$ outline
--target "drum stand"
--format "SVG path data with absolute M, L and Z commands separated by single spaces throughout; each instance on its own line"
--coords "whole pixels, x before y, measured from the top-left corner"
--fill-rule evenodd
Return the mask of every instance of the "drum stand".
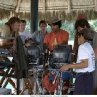
M 33 92 L 34 95 L 38 94 L 39 95 L 44 94 L 43 91 L 42 87 L 41 86 L 41 81 L 39 79 L 39 75 L 41 71 L 42 71 L 44 70 L 37 67 L 33 68 L 35 69 L 33 76 L 34 74 L 34 83 L 35 81 L 34 85 Z
M 62 95 L 63 84 L 63 80 L 61 79 L 62 77 L 62 72 L 61 72 L 57 69 L 50 69 L 50 73 L 52 71 L 56 73 L 55 80 L 54 78 L 53 85 L 56 81 L 57 79 L 58 83 L 57 89 L 55 89 L 54 94 L 55 95 Z
M 54 92 L 54 95 L 63 95 L 63 91 L 62 93 L 64 86 L 64 81 L 62 79 L 62 72 L 61 72 L 57 69 L 50 69 L 50 72 L 55 72 L 56 73 L 55 80 L 54 78 L 53 85 L 56 81 L 57 80 L 58 81 L 58 85 Z M 67 94 L 71 91 L 70 90 L 69 88 L 66 94 Z
M 21 91 L 19 95 L 22 95 L 27 88 L 28 90 L 28 94 L 31 95 L 33 94 L 32 90 L 32 86 L 30 80 L 27 78 L 24 79 L 25 87 L 22 91 Z
M 39 77 L 39 76 L 43 74 L 40 73 L 43 73 L 43 68 L 41 68 L 37 66 L 35 66 L 33 72 L 33 78 L 34 80 L 33 89 L 31 83 L 29 80 L 29 79 L 26 78 L 25 81 L 25 87 L 21 92 L 20 94 L 24 94 L 23 93 L 27 88 L 28 90 L 28 94 L 32 95 L 30 94 L 37 95 L 45 95 L 46 91 L 43 87 L 42 89 L 41 82 L 42 82 Z M 48 68 L 49 71 L 53 73 L 54 72 L 56 74 L 54 79 L 53 82 L 54 85 L 56 81 L 58 81 L 58 85 L 55 90 L 54 93 L 54 95 L 62 95 L 63 85 L 64 84 L 62 78 L 62 72 L 61 72 L 57 69 L 50 69 Z M 52 94 L 48 91 L 50 95 Z M 69 90 L 66 92 L 69 93 Z
M 23 95 L 24 91 L 28 90 L 28 94 L 31 95 L 33 94 L 33 85 L 34 87 L 33 78 L 33 69 L 32 68 L 28 70 L 28 77 L 27 78 L 23 78 L 24 82 L 24 87 L 22 91 L 21 89 L 21 93 L 20 91 L 19 95 Z

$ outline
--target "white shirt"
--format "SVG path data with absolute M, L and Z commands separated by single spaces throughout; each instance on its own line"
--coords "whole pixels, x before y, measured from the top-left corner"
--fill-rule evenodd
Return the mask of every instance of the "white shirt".
M 23 42 L 25 42 L 26 39 L 31 38 L 32 38 L 32 34 L 29 32 L 19 32 L 19 34 Z
M 78 51 L 77 63 L 80 63 L 82 61 L 80 60 L 87 59 L 88 59 L 88 67 L 79 69 L 76 69 L 76 71 L 77 73 L 82 72 L 93 72 L 95 69 L 95 56 L 92 46 L 91 47 L 90 43 L 86 42 L 85 43 L 80 45 Z

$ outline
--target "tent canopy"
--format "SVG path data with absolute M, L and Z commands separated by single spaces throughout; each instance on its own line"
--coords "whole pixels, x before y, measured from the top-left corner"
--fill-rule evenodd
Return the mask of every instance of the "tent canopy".
M 39 19 L 44 19 L 44 18 L 48 20 L 53 16 L 57 16 L 62 19 L 66 19 L 70 20 L 74 19 L 80 14 L 85 14 L 87 18 L 91 19 L 95 19 L 97 16 L 97 0 L 38 0 L 38 5 Z M 31 0 L 0 0 L 0 19 L 12 17 L 11 16 L 17 15 L 23 18 L 25 18 L 30 19 L 31 9 Z

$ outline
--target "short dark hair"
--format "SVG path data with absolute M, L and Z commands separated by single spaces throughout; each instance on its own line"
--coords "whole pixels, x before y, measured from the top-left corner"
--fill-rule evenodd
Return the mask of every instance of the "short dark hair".
M 59 22 L 52 23 L 52 25 L 58 25 L 59 29 L 62 25 L 61 21 L 57 21 Z
M 21 23 L 25 23 L 26 25 L 26 20 L 20 20 Z
M 41 20 L 39 23 L 39 26 L 42 24 L 48 25 L 47 24 L 45 20 Z
M 80 38 L 81 34 L 83 36 L 85 40 L 89 40 L 90 38 L 88 34 L 90 31 L 89 29 L 81 29 L 83 30 L 79 31 L 79 33 L 77 33 Z
M 6 24 L 10 25 L 9 26 L 17 22 L 21 23 L 20 22 L 20 19 L 17 17 L 11 17 Z
M 90 25 L 86 19 L 78 19 L 80 20 L 76 20 L 75 25 L 75 29 L 76 31 L 78 27 L 80 27 L 84 28 L 86 26 L 88 28 L 90 28 Z

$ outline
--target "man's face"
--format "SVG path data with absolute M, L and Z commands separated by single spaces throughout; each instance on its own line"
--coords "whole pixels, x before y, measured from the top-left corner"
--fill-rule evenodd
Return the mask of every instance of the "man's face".
M 24 32 L 26 24 L 24 23 L 20 23 L 19 31 L 22 32 Z
M 81 35 L 82 36 L 78 36 L 78 45 L 82 45 L 80 44 L 84 43 L 85 40 L 83 36 Z
M 45 32 L 46 30 L 46 24 L 42 23 L 41 22 L 40 27 L 41 31 Z
M 58 25 L 55 25 L 53 24 L 52 23 L 51 28 L 53 32 L 57 32 L 59 30 Z
M 15 23 L 11 25 L 11 28 L 13 32 L 15 32 L 19 31 L 20 23 L 19 22 L 15 22 Z

